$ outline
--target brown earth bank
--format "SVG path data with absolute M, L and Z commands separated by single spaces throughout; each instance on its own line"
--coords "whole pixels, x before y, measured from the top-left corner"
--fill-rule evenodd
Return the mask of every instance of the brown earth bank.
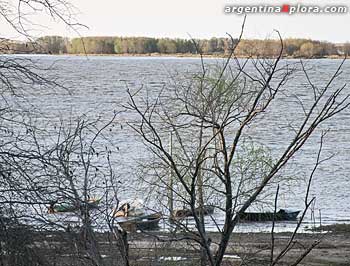
M 338 225 L 329 227 L 323 227 L 322 231 L 318 230 L 296 235 L 286 255 L 284 255 L 277 265 L 342 266 L 350 266 L 350 225 Z M 198 244 L 188 240 L 176 241 L 175 239 L 184 239 L 187 235 L 183 233 L 172 234 L 164 232 L 155 231 L 146 233 L 136 232 L 127 234 L 130 266 L 149 265 L 200 265 L 200 252 Z M 30 234 L 31 241 L 28 246 L 45 265 L 90 265 L 84 257 L 83 252 L 79 251 L 74 243 L 75 235 L 71 232 L 35 232 Z M 270 265 L 272 241 L 271 234 L 267 233 L 233 233 L 222 265 Z M 107 265 L 119 265 L 114 263 L 110 264 L 107 261 L 119 261 L 118 244 L 114 243 L 112 235 L 107 233 L 97 233 L 98 251 Z M 287 245 L 291 239 L 292 233 L 274 233 L 274 248 L 273 257 L 276 258 Z M 208 233 L 212 241 L 211 250 L 216 251 L 220 237 L 219 233 Z M 295 264 L 306 250 L 317 241 L 321 241 L 313 249 L 299 264 Z
M 297 265 L 311 265 L 309 266 L 320 265 L 341 266 L 350 265 L 350 232 L 313 232 L 309 233 L 297 234 L 288 252 L 277 265 L 293 265 L 312 244 L 319 240 L 321 242 Z M 230 244 L 227 250 L 223 265 L 270 265 L 271 253 L 271 234 L 267 233 L 232 233 Z M 165 256 L 179 258 L 189 258 L 189 261 L 175 264 L 173 265 L 198 265 L 199 258 L 198 247 L 193 243 L 172 243 L 174 244 L 165 243 L 161 245 L 152 238 L 134 234 L 129 236 L 130 242 L 130 257 L 132 258 L 135 253 L 140 254 L 140 250 L 146 249 L 153 250 L 154 254 L 160 258 Z M 275 240 L 274 249 L 274 259 L 284 249 L 290 240 L 292 233 L 278 233 L 274 235 Z M 211 236 L 213 243 L 212 249 L 217 248 L 215 243 L 220 239 L 218 234 L 213 233 L 209 235 Z M 192 263 L 188 262 L 192 259 Z

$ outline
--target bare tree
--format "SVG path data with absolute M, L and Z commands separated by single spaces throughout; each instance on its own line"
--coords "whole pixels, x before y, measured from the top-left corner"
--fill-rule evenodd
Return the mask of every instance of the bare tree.
M 191 239 L 198 243 L 205 252 L 205 261 L 211 265 L 221 265 L 229 244 L 232 234 L 244 212 L 253 205 L 264 200 L 269 194 L 273 185 L 284 180 L 283 171 L 322 124 L 349 107 L 349 96 L 345 89 L 345 85 L 338 87 L 333 83 L 341 73 L 343 62 L 323 87 L 317 86 L 313 83 L 303 62 L 293 63 L 282 60 L 283 42 L 280 38 L 280 50 L 274 59 L 251 58 L 243 60 L 235 58 L 235 50 L 238 44 L 231 39 L 230 55 L 218 67 L 208 64 L 201 57 L 201 71 L 190 78 L 177 77 L 173 78 L 173 85 L 163 88 L 158 95 L 144 94 L 142 89 L 134 91 L 128 90 L 129 96 L 128 109 L 137 116 L 138 120 L 129 123 L 130 127 L 140 136 L 153 158 L 145 171 L 149 177 L 143 179 L 151 188 L 151 197 L 160 199 L 159 203 L 164 205 L 170 194 L 174 195 L 175 206 L 189 210 L 194 217 L 194 227 L 190 227 L 184 220 L 174 220 L 175 227 L 186 232 L 186 237 L 180 236 L 180 240 Z M 265 145 L 260 144 L 249 132 L 264 117 L 269 115 L 273 104 L 280 95 L 285 94 L 292 88 L 287 86 L 296 73 L 303 74 L 308 84 L 308 91 L 312 100 L 310 104 L 305 104 L 296 94 L 298 105 L 304 114 L 290 126 L 289 144 L 276 156 L 272 156 Z M 209 202 L 224 213 L 224 225 L 220 226 L 214 216 L 210 217 L 220 234 L 217 244 L 209 237 L 204 219 L 203 202 Z M 271 254 L 271 265 L 278 263 L 293 242 L 293 237 L 288 246 L 278 255 Z M 168 151 L 169 133 L 173 135 L 173 152 Z M 297 265 L 314 246 L 310 246 L 293 265 Z M 312 203 L 308 199 L 309 187 L 306 194 L 305 212 Z M 169 171 L 171 171 L 173 181 L 169 182 Z M 280 114 L 280 120 L 287 114 Z
M 26 222 L 27 233 L 23 235 L 45 238 L 49 231 L 58 234 L 59 241 L 56 247 L 44 249 L 49 254 L 41 253 L 35 256 L 45 261 L 44 265 L 50 265 L 49 261 L 54 250 L 61 249 L 62 258 L 69 253 L 71 261 L 81 261 L 90 265 L 128 265 L 127 241 L 123 232 L 117 228 L 111 215 L 112 206 L 118 206 L 118 192 L 119 178 L 115 175 L 110 159 L 112 152 L 113 145 L 106 140 L 104 133 L 115 121 L 115 114 L 107 124 L 100 121 L 89 121 L 83 118 L 72 124 L 59 127 L 56 133 L 50 133 L 46 130 L 29 127 L 26 133 L 17 137 L 15 141 L 10 141 L 0 148 L 0 159 L 2 163 L 0 189 L 0 201 L 3 212 L 0 218 L 4 225 L 4 232 L 11 232 L 6 228 L 17 221 L 16 229 Z M 110 242 L 108 248 L 100 246 L 100 242 Z M 11 249 L 10 242 L 5 241 L 4 249 Z M 56 203 L 62 209 L 56 209 Z M 104 260 L 104 256 L 108 256 L 108 261 Z M 67 244 L 71 249 L 64 248 Z
M 0 265 L 54 265 L 67 263 L 71 265 L 128 265 L 128 255 L 126 235 L 117 228 L 110 214 L 111 206 L 118 206 L 118 178 L 115 174 L 110 159 L 112 146 L 107 147 L 104 131 L 111 128 L 115 121 L 115 113 L 110 121 L 90 120 L 83 116 L 69 123 L 63 122 L 57 124 L 53 123 L 44 125 L 35 123 L 35 116 L 38 112 L 30 103 L 26 102 L 26 88 L 31 87 L 68 92 L 55 77 L 48 77 L 47 72 L 51 68 L 46 68 L 29 58 L 5 56 L 13 46 L 7 44 L 12 41 L 0 37 L 0 220 Z M 37 15 L 45 15 L 51 19 L 64 24 L 76 32 L 82 25 L 76 21 L 75 8 L 69 1 L 59 0 L 5 1 L 0 1 L 0 18 L 18 35 L 26 38 L 26 46 L 10 52 L 24 52 L 41 45 L 36 42 L 35 32 L 42 28 L 36 23 Z M 48 206 L 51 212 L 57 204 L 70 208 L 72 215 L 48 214 Z M 47 240 L 51 234 L 57 238 Z M 100 241 L 109 245 L 101 247 Z

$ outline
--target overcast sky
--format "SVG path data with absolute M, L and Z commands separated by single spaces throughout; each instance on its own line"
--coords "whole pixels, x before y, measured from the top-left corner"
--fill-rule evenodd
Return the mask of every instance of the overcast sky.
M 224 14 L 224 5 L 251 4 L 272 4 L 276 5 L 301 3 L 305 4 L 310 3 L 319 5 L 342 4 L 350 5 L 350 1 L 340 0 L 310 0 L 298 1 L 288 0 L 284 1 L 276 0 L 170 0 L 70 0 L 79 9 L 78 20 L 89 27 L 89 29 L 81 29 L 80 33 L 84 36 L 139 36 L 162 37 L 173 37 L 188 38 L 189 34 L 196 38 L 209 38 L 214 36 L 219 37 L 224 36 L 227 31 L 235 36 L 238 34 L 243 17 L 238 15 L 230 14 Z M 301 15 L 271 14 L 248 15 L 244 37 L 249 38 L 263 38 L 273 37 L 273 30 L 278 29 L 284 38 L 290 37 L 307 38 L 337 42 L 350 41 L 350 14 L 342 15 L 317 15 L 305 14 Z M 35 35 L 60 35 L 72 37 L 77 35 L 74 31 L 68 30 L 64 25 L 50 21 L 46 18 L 40 17 L 39 22 L 47 27 L 37 31 Z M 0 35 L 15 38 L 16 35 L 1 22 Z

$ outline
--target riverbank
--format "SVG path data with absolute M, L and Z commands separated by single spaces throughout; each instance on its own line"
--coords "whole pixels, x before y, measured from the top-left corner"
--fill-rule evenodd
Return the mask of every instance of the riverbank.
M 180 232 L 176 234 L 158 231 L 144 233 L 136 232 L 127 234 L 130 266 L 156 265 L 161 266 L 172 266 L 199 265 L 200 259 L 200 246 L 194 241 L 186 240 L 188 235 Z M 296 234 L 288 252 L 283 256 L 278 265 L 293 265 L 311 245 L 318 243 L 308 255 L 297 265 L 308 266 L 341 266 L 350 265 L 350 225 L 326 227 L 328 231 L 318 231 Z M 51 262 L 46 265 L 78 265 L 84 257 L 77 257 L 77 253 L 83 255 L 85 251 L 77 247 L 72 239 L 80 239 L 79 233 L 69 232 L 52 231 L 40 232 L 36 231 L 30 234 L 33 242 L 29 246 L 42 261 Z M 226 253 L 223 265 L 243 265 L 258 266 L 270 264 L 272 242 L 270 233 L 232 233 Z M 104 261 L 120 260 L 121 255 L 114 237 L 110 234 L 101 232 L 95 235 L 97 241 L 98 251 Z M 284 233 L 274 234 L 274 259 L 289 244 L 292 233 Z M 218 247 L 220 237 L 219 233 L 208 233 L 209 237 L 212 241 L 211 249 L 215 252 Z M 183 239 L 176 242 L 175 239 Z
M 310 266 L 330 266 L 341 266 L 350 265 L 350 232 L 335 233 L 329 232 L 322 233 L 297 234 L 289 251 L 281 260 L 280 265 L 293 265 L 308 247 L 319 240 L 321 241 L 302 261 L 299 265 Z M 271 235 L 267 233 L 233 233 L 227 252 L 225 265 L 239 265 L 244 261 L 248 265 L 260 266 L 269 264 L 271 252 Z M 183 242 L 179 242 L 171 244 L 156 245 L 153 238 L 134 234 L 129 236 L 130 242 L 130 256 L 137 261 L 146 256 L 141 250 L 149 249 L 156 254 L 158 249 L 157 258 L 175 258 L 178 260 L 182 260 L 182 264 L 178 263 L 173 265 L 197 265 L 199 258 L 195 245 L 184 244 Z M 277 256 L 287 244 L 291 236 L 291 233 L 279 233 L 275 235 L 275 243 L 274 256 Z M 213 233 L 209 235 L 213 241 L 213 248 L 215 248 L 215 244 L 218 240 L 218 234 Z M 135 254 L 143 255 L 136 258 Z M 165 238 L 166 236 L 162 235 L 157 237 Z M 134 265 L 142 265 L 137 263 Z

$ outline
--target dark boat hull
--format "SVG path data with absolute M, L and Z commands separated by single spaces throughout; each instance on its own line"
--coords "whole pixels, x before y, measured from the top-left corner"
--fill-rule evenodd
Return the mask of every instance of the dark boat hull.
M 54 206 L 50 206 L 48 209 L 48 213 L 52 214 L 56 213 L 60 213 L 75 212 L 80 210 L 80 208 L 88 208 L 89 210 L 93 209 L 97 209 L 100 202 L 100 200 L 91 200 L 86 203 L 76 204 L 78 205 L 68 204 L 58 204 Z
M 128 220 L 124 221 L 119 221 L 118 223 L 123 230 L 130 232 L 134 232 L 138 230 L 145 231 L 150 230 L 154 230 L 158 228 L 159 228 L 159 223 L 162 217 L 161 213 L 154 213 L 154 214 L 137 217 L 133 217 Z
M 256 222 L 271 221 L 275 220 L 276 221 L 291 221 L 296 220 L 298 215 L 301 211 L 291 211 L 280 210 L 280 211 L 275 213 L 271 212 L 256 213 L 254 212 L 246 212 L 238 216 L 241 221 L 251 221 Z

